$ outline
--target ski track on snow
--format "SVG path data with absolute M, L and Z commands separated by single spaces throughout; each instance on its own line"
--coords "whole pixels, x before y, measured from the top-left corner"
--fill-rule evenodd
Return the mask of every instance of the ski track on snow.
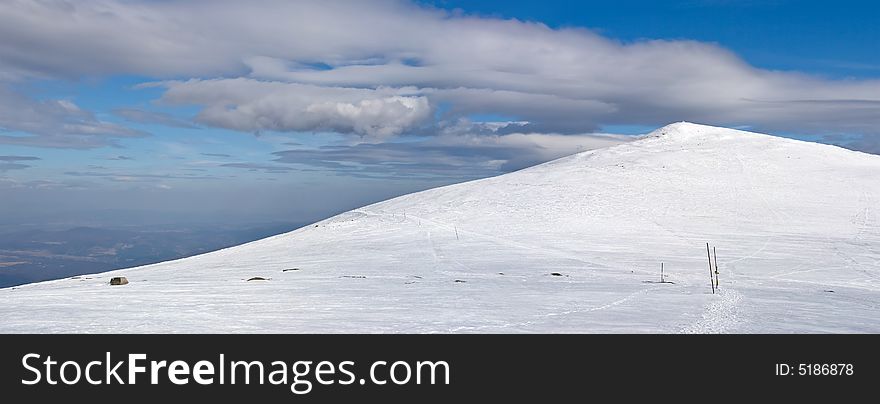
M 713 295 L 714 300 L 707 305 L 700 320 L 681 329 L 679 332 L 686 334 L 713 334 L 729 332 L 733 331 L 743 320 L 741 314 L 740 303 L 742 299 L 742 295 L 735 290 L 726 287 L 717 290 L 717 294 Z

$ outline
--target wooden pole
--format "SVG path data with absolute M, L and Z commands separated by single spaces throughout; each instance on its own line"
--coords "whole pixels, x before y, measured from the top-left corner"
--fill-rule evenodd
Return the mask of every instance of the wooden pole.
M 459 241 L 459 235 L 457 230 L 457 226 L 454 226 L 455 233 L 457 241 L 458 239 Z
M 717 256 L 715 247 L 713 246 L 712 251 L 713 249 L 713 257 L 715 265 L 715 284 L 716 288 L 718 288 L 720 282 L 718 277 L 719 275 L 717 260 Z
M 664 263 L 661 262 L 661 283 L 664 283 Z
M 713 272 L 712 265 L 711 255 L 710 252 L 709 243 L 706 243 L 707 249 L 707 255 L 709 262 L 710 284 L 712 288 L 712 292 L 714 295 L 715 291 L 715 284 L 712 272 Z

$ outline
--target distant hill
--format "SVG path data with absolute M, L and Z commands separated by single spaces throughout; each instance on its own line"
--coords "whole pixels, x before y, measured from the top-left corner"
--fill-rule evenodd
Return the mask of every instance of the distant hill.
M 111 228 L 77 227 L 64 230 L 23 230 L 0 233 L 0 288 L 88 273 L 92 273 L 142 265 L 195 255 L 251 241 L 292 230 L 304 224 L 277 224 L 250 225 L 240 228 L 233 226 L 182 226 L 167 226 L 152 229 L 136 228 L 115 229 Z

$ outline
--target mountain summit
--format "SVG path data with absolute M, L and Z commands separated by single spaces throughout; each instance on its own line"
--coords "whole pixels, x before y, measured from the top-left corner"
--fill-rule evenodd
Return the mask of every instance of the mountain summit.
M 0 290 L 0 332 L 702 332 L 880 332 L 876 302 L 880 300 L 880 180 L 880 157 L 837 147 L 703 125 L 676 122 L 626 144 L 581 153 L 504 175 L 418 192 L 350 211 L 289 233 L 208 254 L 148 266 Z M 719 286 L 712 294 L 706 243 L 716 248 Z M 109 286 L 110 278 L 125 275 L 129 285 Z M 659 283 L 662 263 L 665 283 Z
M 729 129 L 693 123 L 684 121 L 673 123 L 657 129 L 644 137 L 661 137 L 688 138 L 722 133 L 726 131 L 734 131 L 733 129 Z M 736 131 L 742 135 L 755 134 L 748 132 Z

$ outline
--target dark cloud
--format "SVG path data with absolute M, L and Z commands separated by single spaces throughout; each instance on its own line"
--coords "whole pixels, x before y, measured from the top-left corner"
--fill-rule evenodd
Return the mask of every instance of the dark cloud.
M 244 169 L 252 171 L 262 171 L 268 173 L 285 173 L 297 170 L 288 166 L 280 165 L 259 164 L 253 163 L 228 163 L 219 165 L 222 167 L 236 168 L 240 169 Z
M 201 155 L 211 157 L 227 158 L 231 158 L 232 156 L 228 154 L 216 153 L 201 153 Z
M 0 158 L 0 172 L 3 172 L 13 170 L 25 169 L 31 167 L 31 165 L 19 163 L 22 161 L 32 161 L 41 160 L 40 158 L 32 156 L 24 156 L 2 155 Z
M 117 156 L 114 156 L 106 158 L 106 160 L 117 161 L 121 161 L 136 160 L 132 157 L 121 155 Z
M 31 167 L 30 165 L 16 163 L 12 163 L 0 162 L 0 172 L 4 172 L 5 171 L 23 169 Z
M 82 190 L 90 188 L 91 184 L 75 181 L 71 182 L 41 179 L 37 180 L 19 180 L 6 177 L 0 177 L 0 188 L 8 188 L 22 190 L 22 189 L 41 190 L 57 189 L 60 190 Z
M 450 148 L 424 147 L 402 143 L 383 143 L 381 144 L 361 144 L 354 146 L 325 146 L 318 149 L 281 151 L 273 154 L 279 156 L 275 161 L 318 168 L 338 174 L 359 177 L 394 179 L 418 178 L 467 179 L 497 174 L 501 172 L 497 167 L 478 167 L 485 162 L 484 156 L 477 155 L 452 157 Z
M 616 136 L 584 135 L 509 134 L 505 135 L 477 135 L 456 134 L 428 138 L 417 141 L 371 144 L 367 143 L 352 145 L 326 146 L 315 149 L 300 149 L 275 152 L 277 162 L 318 168 L 344 175 L 378 178 L 403 179 L 419 178 L 426 179 L 469 179 L 508 172 L 581 151 L 626 142 L 628 138 Z
M 77 171 L 68 171 L 63 174 L 76 177 L 92 177 L 105 178 L 113 181 L 122 182 L 127 182 L 146 181 L 172 179 L 181 180 L 215 180 L 221 177 L 207 175 L 171 174 L 154 174 L 132 173 L 117 172 Z
M 85 149 L 115 145 L 117 139 L 147 136 L 147 133 L 100 120 L 92 112 L 81 109 L 75 104 L 66 100 L 34 100 L 0 85 L 0 131 L 20 132 L 25 135 L 0 135 L 0 144 L 7 144 L 38 147 Z
M 4 155 L 0 155 L 0 161 L 8 162 L 27 161 L 31 161 L 42 160 L 38 157 L 30 156 L 20 156 Z

